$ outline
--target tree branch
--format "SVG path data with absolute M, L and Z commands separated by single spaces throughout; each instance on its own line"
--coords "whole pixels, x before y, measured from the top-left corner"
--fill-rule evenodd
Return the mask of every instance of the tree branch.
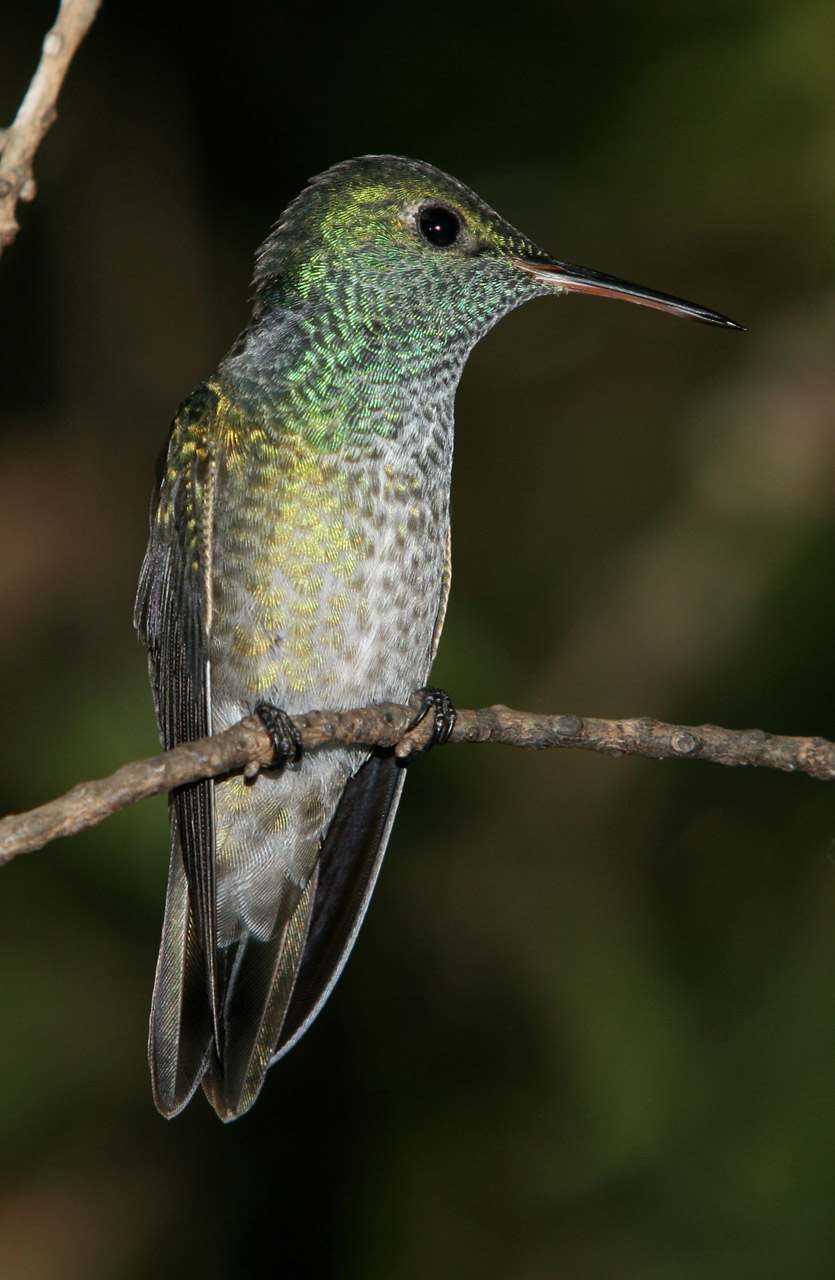
M 757 766 L 804 773 L 823 780 L 835 779 L 835 745 L 821 738 L 775 736 L 759 730 L 729 730 L 709 725 L 690 727 L 666 724 L 648 719 L 608 720 L 524 712 L 497 705 L 486 709 L 458 711 L 450 742 L 489 742 L 530 749 L 573 747 L 619 756 L 632 755 L 661 759 L 701 759 L 728 766 Z M 247 718 L 221 733 L 127 765 L 105 779 L 81 783 L 60 798 L 25 813 L 0 819 L 0 866 L 59 837 L 86 829 L 136 801 L 198 780 L 239 771 L 250 777 L 273 761 L 272 742 L 259 720 Z M 427 744 L 432 728 L 430 716 L 411 729 L 415 708 L 388 703 L 349 711 L 315 711 L 293 718 L 305 751 L 342 746 L 394 748 L 395 754 L 404 759 Z
M 57 115 L 56 103 L 59 92 L 75 52 L 96 16 L 101 0 L 62 0 L 55 24 L 43 40 L 41 59 L 12 125 L 0 134 L 0 253 L 15 240 L 19 227 L 16 217 L 17 200 L 31 201 L 37 192 L 33 174 L 33 161 L 38 148 Z

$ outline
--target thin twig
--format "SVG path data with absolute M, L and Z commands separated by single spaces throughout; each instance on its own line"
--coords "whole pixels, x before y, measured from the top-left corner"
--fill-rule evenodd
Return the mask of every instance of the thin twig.
M 775 736 L 759 730 L 734 731 L 707 725 L 692 727 L 666 724 L 648 719 L 609 720 L 529 713 L 495 705 L 486 709 L 458 711 L 450 742 L 489 742 L 531 749 L 573 747 L 615 755 L 634 755 L 660 759 L 700 759 L 728 766 L 756 766 L 803 773 L 823 780 L 835 778 L 835 744 L 820 738 Z M 250 776 L 272 762 L 272 742 L 258 719 L 244 719 L 224 732 L 123 767 L 108 778 L 79 784 L 60 798 L 28 812 L 0 819 L 0 866 L 59 837 L 92 827 L 114 812 L 144 798 L 198 780 L 242 770 Z M 411 729 L 415 709 L 394 703 L 346 711 L 315 711 L 293 718 L 305 751 L 342 746 L 393 748 L 403 759 L 425 745 L 432 730 L 429 717 Z
M 0 253 L 15 240 L 19 228 L 16 216 L 17 202 L 34 200 L 36 192 L 33 170 L 34 157 L 45 135 L 57 116 L 56 103 L 60 89 L 76 50 L 96 16 L 101 0 L 62 0 L 55 24 L 43 40 L 41 59 L 12 125 L 0 134 Z

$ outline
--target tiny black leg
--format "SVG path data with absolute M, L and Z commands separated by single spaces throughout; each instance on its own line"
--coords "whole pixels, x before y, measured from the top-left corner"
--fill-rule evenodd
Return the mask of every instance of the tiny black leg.
M 269 703 L 261 702 L 255 706 L 254 712 L 262 721 L 272 741 L 275 755 L 271 768 L 295 767 L 300 762 L 303 750 L 300 734 L 287 713 L 283 710 Z
M 431 713 L 433 717 L 433 728 L 432 735 L 422 751 L 428 751 L 433 747 L 448 742 L 456 722 L 456 711 L 449 697 L 445 691 L 428 685 L 416 691 L 415 698 L 421 698 L 418 714 L 409 726 L 410 732 Z

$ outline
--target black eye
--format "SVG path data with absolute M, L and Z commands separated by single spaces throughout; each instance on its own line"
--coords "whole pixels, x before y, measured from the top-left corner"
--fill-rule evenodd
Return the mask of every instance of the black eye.
M 461 231 L 461 222 L 458 216 L 449 209 L 440 206 L 423 208 L 418 215 L 418 225 L 421 233 L 428 243 L 436 247 L 447 247 L 455 242 Z

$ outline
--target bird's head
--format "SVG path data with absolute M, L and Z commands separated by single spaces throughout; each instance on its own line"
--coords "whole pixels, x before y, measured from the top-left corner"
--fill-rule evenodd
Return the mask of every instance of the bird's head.
M 588 269 L 576 267 L 551 258 L 460 182 L 424 162 L 383 155 L 361 157 L 338 164 L 317 177 L 291 204 L 258 253 L 255 278 L 257 308 L 263 311 L 274 305 L 336 311 L 360 327 L 399 329 L 417 333 L 429 329 L 456 343 L 471 336 L 473 342 L 510 309 L 531 298 L 551 293 L 582 292 L 622 299 L 725 327 L 740 327 L 714 311 Z

